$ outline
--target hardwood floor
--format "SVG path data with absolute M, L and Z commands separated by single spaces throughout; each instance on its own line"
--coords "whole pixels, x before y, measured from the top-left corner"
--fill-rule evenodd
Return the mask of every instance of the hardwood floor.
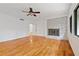
M 73 56 L 74 54 L 72 50 L 68 41 L 66 40 L 59 40 L 51 39 L 41 36 L 30 36 L 22 38 L 21 38 L 14 40 L 7 41 L 5 42 L 1 42 L 0 45 L 0 56 Z

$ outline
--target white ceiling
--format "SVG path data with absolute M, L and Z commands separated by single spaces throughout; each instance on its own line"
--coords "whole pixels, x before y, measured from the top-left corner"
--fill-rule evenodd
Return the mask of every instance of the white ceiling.
M 37 16 L 37 18 L 48 18 L 60 16 L 64 16 L 68 14 L 68 11 L 71 5 L 71 3 L 29 3 L 31 4 L 27 3 L 3 3 L 1 4 L 0 2 L 0 13 L 4 13 L 10 15 L 11 15 L 18 18 L 28 18 L 32 16 L 26 16 L 26 14 L 21 11 L 25 9 L 26 8 L 27 10 L 30 6 L 31 7 L 35 10 L 40 11 L 40 15 Z

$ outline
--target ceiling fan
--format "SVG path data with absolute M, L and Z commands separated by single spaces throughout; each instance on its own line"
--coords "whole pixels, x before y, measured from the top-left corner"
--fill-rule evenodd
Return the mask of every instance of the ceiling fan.
M 31 15 L 32 16 L 38 16 L 36 15 L 41 13 L 38 11 L 33 11 L 33 9 L 31 8 L 29 8 L 29 11 L 23 10 L 23 12 L 28 13 L 27 16 Z

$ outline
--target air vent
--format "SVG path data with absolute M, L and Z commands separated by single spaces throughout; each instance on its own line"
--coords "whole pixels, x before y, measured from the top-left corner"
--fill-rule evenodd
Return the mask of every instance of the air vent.
M 21 18 L 21 19 L 18 20 L 24 21 L 25 20 Z

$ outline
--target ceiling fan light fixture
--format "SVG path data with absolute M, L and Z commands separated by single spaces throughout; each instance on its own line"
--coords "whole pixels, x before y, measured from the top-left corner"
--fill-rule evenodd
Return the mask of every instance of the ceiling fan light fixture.
M 33 11 L 32 7 L 31 9 L 30 7 L 28 12 L 24 10 L 23 11 L 24 13 L 28 13 L 27 16 L 32 15 L 30 16 L 35 16 L 36 18 L 37 14 L 41 14 L 40 13 L 39 11 Z

